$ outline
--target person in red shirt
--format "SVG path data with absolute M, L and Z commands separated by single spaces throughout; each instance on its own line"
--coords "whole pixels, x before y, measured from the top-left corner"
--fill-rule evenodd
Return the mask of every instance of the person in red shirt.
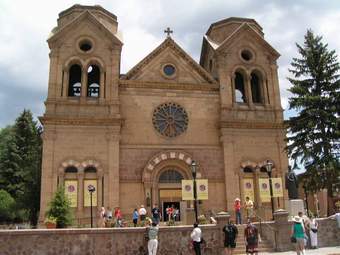
M 116 222 L 116 226 L 119 227 L 123 226 L 122 225 L 122 216 L 121 211 L 119 207 L 116 207 L 114 213 L 115 218 Z
M 236 198 L 234 204 L 235 213 L 236 219 L 236 224 L 242 224 L 241 209 L 241 202 L 239 198 Z

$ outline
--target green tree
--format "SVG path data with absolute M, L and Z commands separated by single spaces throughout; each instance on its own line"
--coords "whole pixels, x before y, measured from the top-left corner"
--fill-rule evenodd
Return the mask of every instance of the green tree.
M 2 223 L 4 222 L 8 222 L 12 221 L 15 217 L 15 201 L 11 195 L 6 191 L 1 189 L 0 192 L 0 222 Z
M 50 218 L 56 218 L 57 222 L 57 228 L 64 228 L 72 224 L 73 216 L 70 205 L 72 204 L 66 195 L 65 192 L 63 185 L 62 187 L 59 187 L 51 201 L 49 205 L 49 207 L 46 213 L 46 216 Z
M 297 116 L 291 117 L 287 122 L 288 126 L 287 151 L 290 157 L 294 160 L 294 164 L 293 168 L 297 168 L 300 164 L 304 166 L 307 172 L 304 181 L 309 184 L 308 188 L 312 191 L 320 190 L 322 188 L 327 188 L 329 197 L 333 197 L 333 186 L 339 175 L 339 150 L 340 126 L 339 122 L 340 106 L 340 78 L 339 74 L 340 66 L 337 60 L 337 56 L 334 50 L 330 51 L 327 44 L 323 44 L 321 36 L 317 36 L 310 30 L 308 30 L 303 45 L 296 44 L 300 55 L 300 58 L 294 58 L 291 64 L 292 68 L 289 70 L 293 77 L 288 78 L 292 85 L 289 91 L 293 94 L 289 99 L 289 109 L 293 109 L 298 112 Z
M 24 110 L 16 120 L 15 124 L 8 130 L 5 133 L 1 132 L 6 138 L 0 147 L 0 188 L 5 190 L 10 193 L 15 200 L 19 208 L 27 209 L 29 215 L 29 219 L 32 224 L 36 226 L 40 202 L 40 190 L 41 168 L 41 153 L 42 144 L 40 136 L 40 130 L 31 113 L 29 110 Z

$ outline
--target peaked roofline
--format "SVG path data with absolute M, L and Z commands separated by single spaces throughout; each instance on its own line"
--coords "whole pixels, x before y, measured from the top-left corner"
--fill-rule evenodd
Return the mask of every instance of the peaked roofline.
M 263 29 L 257 22 L 255 19 L 246 18 L 236 17 L 231 17 L 229 18 L 228 18 L 212 23 L 209 28 L 207 32 L 206 31 L 206 35 L 209 35 L 213 27 L 221 25 L 225 23 L 237 22 L 238 23 L 251 23 L 255 24 L 262 32 Z
M 149 63 L 157 56 L 161 53 L 164 48 L 171 46 L 176 50 L 181 53 L 184 58 L 189 64 L 193 66 L 196 71 L 201 75 L 210 83 L 215 84 L 216 80 L 202 67 L 189 55 L 170 37 L 167 37 L 159 46 L 150 53 L 143 59 L 131 69 L 127 72 L 124 78 L 128 80 L 129 79 L 138 72 L 141 68 Z
M 84 5 L 76 4 L 72 6 L 63 11 L 60 12 L 58 16 L 60 18 L 69 14 L 75 9 L 84 10 L 84 11 L 89 10 L 98 10 L 104 13 L 112 18 L 116 21 L 117 21 L 117 16 L 110 12 L 106 10 L 106 9 L 99 5 L 89 6 L 91 5 Z
M 71 27 L 87 17 L 88 17 L 92 20 L 99 26 L 104 30 L 104 32 L 108 33 L 112 39 L 116 41 L 119 45 L 123 45 L 123 42 L 113 33 L 102 24 L 89 10 L 86 10 L 77 17 L 76 18 L 72 20 L 64 26 L 59 29 L 55 30 L 57 31 L 52 30 L 52 34 L 53 33 L 47 40 L 48 43 L 55 41 L 62 32 L 66 31 L 71 28 Z

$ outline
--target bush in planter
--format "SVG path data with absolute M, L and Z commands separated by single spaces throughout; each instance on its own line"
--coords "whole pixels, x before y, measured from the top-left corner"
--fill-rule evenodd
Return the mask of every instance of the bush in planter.
M 49 208 L 46 213 L 47 218 L 56 218 L 57 228 L 64 228 L 68 226 L 72 225 L 73 217 L 73 216 L 70 205 L 71 203 L 68 198 L 65 194 L 64 187 L 59 187 L 49 205 Z

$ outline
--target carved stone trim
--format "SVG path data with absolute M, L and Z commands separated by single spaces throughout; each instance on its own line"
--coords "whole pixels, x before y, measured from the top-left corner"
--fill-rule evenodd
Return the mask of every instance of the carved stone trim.
M 282 123 L 264 122 L 255 122 L 235 121 L 221 121 L 220 124 L 220 128 L 235 128 L 235 129 L 239 128 L 250 129 L 285 129 L 285 126 L 283 122 Z
M 39 117 L 40 122 L 44 125 L 49 125 L 47 124 L 56 125 L 81 125 L 88 126 L 109 125 L 117 125 L 121 126 L 123 122 L 124 121 L 120 118 L 93 118 L 89 117 L 79 118 L 80 117 L 75 118 L 53 117 Z

